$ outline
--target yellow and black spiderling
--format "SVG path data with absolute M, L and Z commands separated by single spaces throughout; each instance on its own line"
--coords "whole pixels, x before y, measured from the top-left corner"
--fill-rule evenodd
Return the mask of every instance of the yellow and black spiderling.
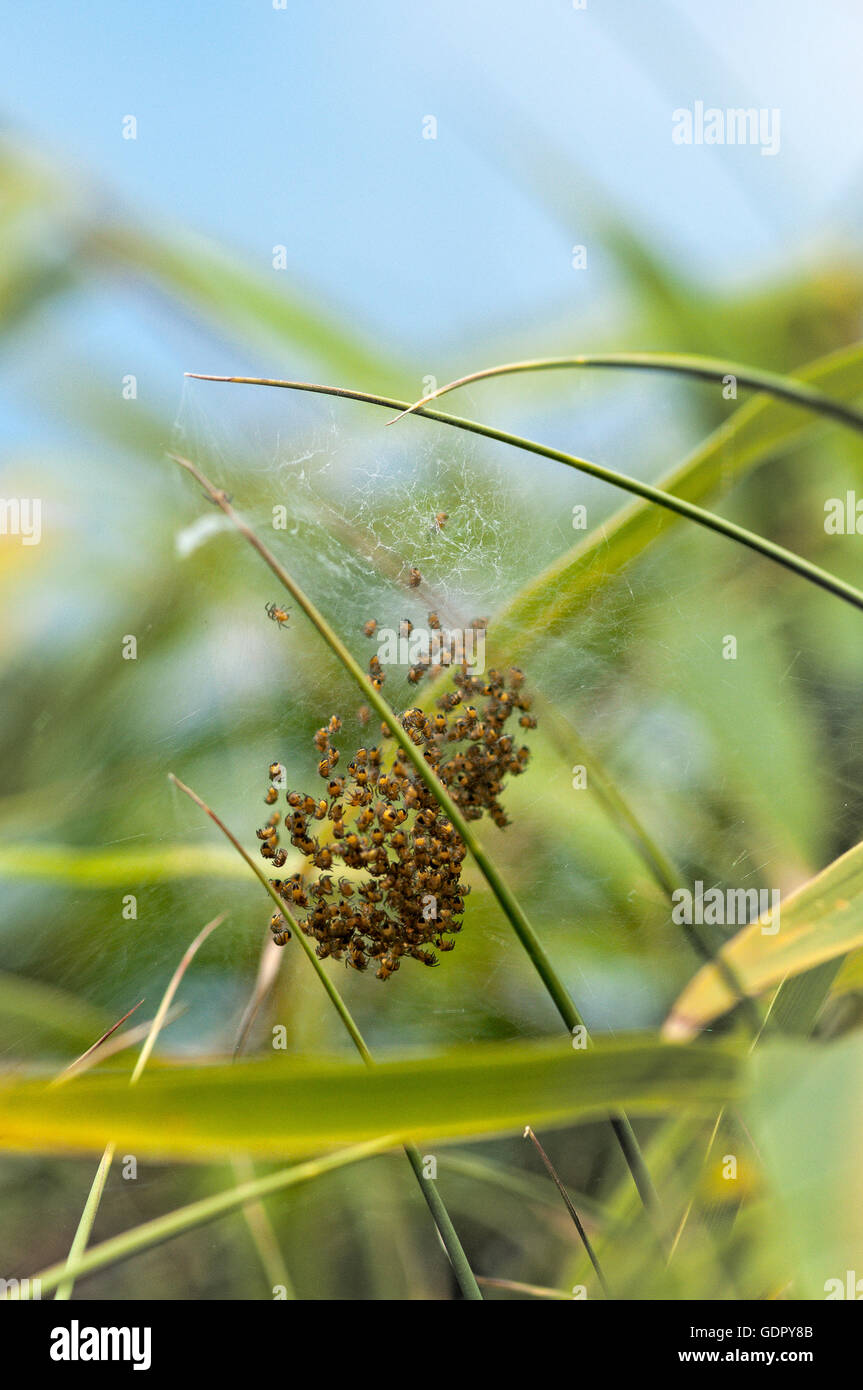
M 286 880 L 270 879 L 272 887 L 290 909 L 304 934 L 314 941 L 318 958 L 332 958 L 362 973 L 372 964 L 379 980 L 391 979 L 406 958 L 433 968 L 454 947 L 469 890 L 460 877 L 467 850 L 456 829 L 400 748 L 385 766 L 381 747 L 357 747 L 342 777 L 331 775 L 340 755 L 330 740 L 342 727 L 335 714 L 314 735 L 319 775 L 327 782 L 326 796 L 287 791 L 284 830 L 303 861 L 302 869 Z M 417 705 L 394 715 L 469 822 L 486 815 L 501 829 L 509 823 L 500 801 L 507 777 L 523 773 L 530 755 L 526 747 L 517 748 L 504 726 L 517 711 L 524 727 L 535 727 L 535 720 L 526 714 L 532 701 L 522 691 L 523 673 L 514 668 L 505 675 L 496 669 L 475 677 L 464 665 L 451 671 L 452 689 L 441 696 L 431 717 Z M 288 851 L 279 846 L 279 814 L 257 832 L 262 856 L 278 868 L 287 863 Z M 274 942 L 281 946 L 291 937 L 284 918 L 276 912 L 270 922 Z
M 285 609 L 275 602 L 271 602 L 265 606 L 265 610 L 270 619 L 276 622 L 280 628 L 287 625 L 289 616 L 289 611 Z

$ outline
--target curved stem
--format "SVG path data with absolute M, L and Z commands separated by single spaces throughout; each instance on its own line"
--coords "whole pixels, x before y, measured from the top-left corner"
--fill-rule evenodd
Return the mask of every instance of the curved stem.
M 416 406 L 413 412 L 422 417 L 489 438 L 564 464 L 642 498 L 748 547 L 863 611 L 863 592 L 793 552 L 694 504 L 630 476 L 516 435 L 429 408 Z M 346 398 L 397 410 L 411 410 L 410 405 L 394 399 L 349 389 L 275 379 L 211 376 L 187 373 L 197 379 L 285 388 Z
M 722 381 L 732 376 L 737 384 L 761 391 L 800 407 L 831 418 L 863 433 L 863 413 L 792 377 L 715 358 L 686 354 L 640 353 L 609 353 L 524 360 L 486 368 L 451 381 L 422 398 L 387 423 L 391 424 L 451 391 L 480 380 L 501 376 L 547 370 L 587 368 L 623 369 L 677 374 L 710 381 Z

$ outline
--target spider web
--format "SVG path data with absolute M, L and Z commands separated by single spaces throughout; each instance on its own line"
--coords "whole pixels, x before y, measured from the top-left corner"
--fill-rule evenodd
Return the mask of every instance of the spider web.
M 799 882 L 821 852 L 810 821 L 784 790 L 806 785 L 808 764 L 817 760 L 822 711 L 812 675 L 820 658 L 815 630 L 801 633 L 790 648 L 783 639 L 781 610 L 762 597 L 790 581 L 762 561 L 744 565 L 737 547 L 693 528 L 681 527 L 610 583 L 597 583 L 573 624 L 544 636 L 531 653 L 528 682 L 556 713 L 588 735 L 588 755 L 600 749 L 643 822 L 684 866 L 684 885 L 696 874 L 742 886 Z M 502 612 L 513 595 L 579 539 L 570 523 L 574 504 L 588 505 L 592 529 L 625 500 L 604 485 L 548 462 L 417 417 L 385 429 L 387 411 L 353 402 L 273 390 L 188 381 L 178 411 L 173 447 L 196 461 L 262 535 L 360 658 L 375 648 L 363 645 L 362 624 L 371 617 L 392 628 L 404 617 L 421 626 L 433 608 L 450 627 Z M 621 838 L 594 809 L 548 842 L 533 837 L 522 896 L 542 895 L 544 917 L 580 923 L 576 948 L 562 937 L 556 949 L 570 975 L 573 993 L 611 1027 L 657 1017 L 656 991 L 626 956 L 664 941 L 652 969 L 684 968 L 642 864 L 616 859 L 607 837 Z M 296 767 L 296 784 L 312 790 L 307 729 L 359 702 L 355 691 L 297 644 L 291 694 L 295 732 L 282 760 Z M 493 914 L 485 923 L 484 985 L 499 998 L 514 1031 L 533 1032 L 549 1020 L 515 962 L 518 948 Z M 572 751 L 558 745 L 503 798 L 507 811 L 534 827 L 558 818 L 568 791 Z M 178 553 L 191 559 L 227 524 L 202 503 L 194 520 L 177 527 Z M 458 952 L 447 960 L 447 991 L 432 1007 L 460 1014 L 469 1037 L 485 1026 L 482 1010 L 459 1001 Z M 606 448 L 584 449 L 632 472 L 628 450 L 605 415 Z M 415 702 L 415 692 L 393 675 L 384 692 L 397 710 Z M 619 415 L 628 437 L 642 401 L 651 395 L 639 386 Z M 719 647 L 727 632 L 740 634 L 743 661 L 723 664 Z M 840 762 L 818 792 L 826 808 L 846 780 Z M 232 707 L 231 720 L 259 710 L 250 691 Z M 773 718 L 767 706 L 776 681 L 782 688 L 781 708 Z M 419 1014 L 429 998 L 425 988 L 405 1005 Z M 763 730 L 751 718 L 752 701 L 764 703 Z M 273 507 L 285 508 L 286 528 L 273 529 Z M 496 856 L 512 853 L 502 838 L 489 844 Z M 423 575 L 417 590 L 406 583 L 410 566 Z M 659 473 L 660 461 L 646 456 L 642 471 Z M 399 1037 L 412 1036 L 403 1012 Z M 260 597 L 281 597 L 255 582 Z

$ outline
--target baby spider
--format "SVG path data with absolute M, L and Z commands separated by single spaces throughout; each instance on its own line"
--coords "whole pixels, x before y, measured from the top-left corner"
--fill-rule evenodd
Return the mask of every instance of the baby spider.
M 275 602 L 271 602 L 265 606 L 265 610 L 270 619 L 276 622 L 280 628 L 286 625 L 289 617 L 289 611 L 283 608 Z

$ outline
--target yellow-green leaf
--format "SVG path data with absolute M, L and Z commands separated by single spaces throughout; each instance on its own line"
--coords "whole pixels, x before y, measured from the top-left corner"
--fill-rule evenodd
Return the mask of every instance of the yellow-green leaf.
M 474 1046 L 428 1058 L 384 1062 L 368 1071 L 357 1063 L 281 1056 L 234 1065 L 164 1067 L 144 1076 L 130 1089 L 127 1076 L 90 1073 L 54 1089 L 41 1079 L 22 1080 L 18 1074 L 0 1080 L 0 1148 L 21 1151 L 99 1152 L 111 1139 L 123 1148 L 161 1158 L 204 1159 L 241 1152 L 284 1159 L 391 1134 L 401 1139 L 441 1140 L 520 1130 L 528 1123 L 550 1128 L 624 1109 L 633 1114 L 653 1115 L 686 1107 L 709 1112 L 741 1092 L 743 1060 L 730 1045 L 671 1046 L 637 1037 L 574 1049 L 568 1040 Z
M 86 887 L 102 888 L 144 881 L 152 883 L 197 877 L 235 879 L 247 879 L 248 871 L 233 850 L 207 844 L 147 846 L 119 850 L 83 849 L 62 845 L 21 843 L 0 847 L 0 878 L 48 880 Z
M 863 1242 L 863 1205 L 860 1201 L 860 1174 L 863 1163 L 863 1131 L 860 1124 L 860 1094 L 863 1083 L 863 1038 L 857 1032 L 830 1044 L 773 1042 L 755 1052 L 752 1063 L 752 1091 L 744 1110 L 770 1184 L 773 1217 L 789 1250 L 791 1268 L 796 1276 L 789 1296 L 796 1299 L 859 1298 L 856 1282 L 863 1274 L 860 1258 Z
M 755 996 L 822 963 L 836 959 L 863 944 L 863 842 L 832 863 L 780 905 L 778 932 L 765 933 L 761 920 L 746 926 L 722 947 L 720 955 L 747 994 Z M 710 963 L 699 970 L 676 1001 L 664 1029 L 665 1037 L 688 1038 L 735 1004 L 736 995 L 718 967 Z

